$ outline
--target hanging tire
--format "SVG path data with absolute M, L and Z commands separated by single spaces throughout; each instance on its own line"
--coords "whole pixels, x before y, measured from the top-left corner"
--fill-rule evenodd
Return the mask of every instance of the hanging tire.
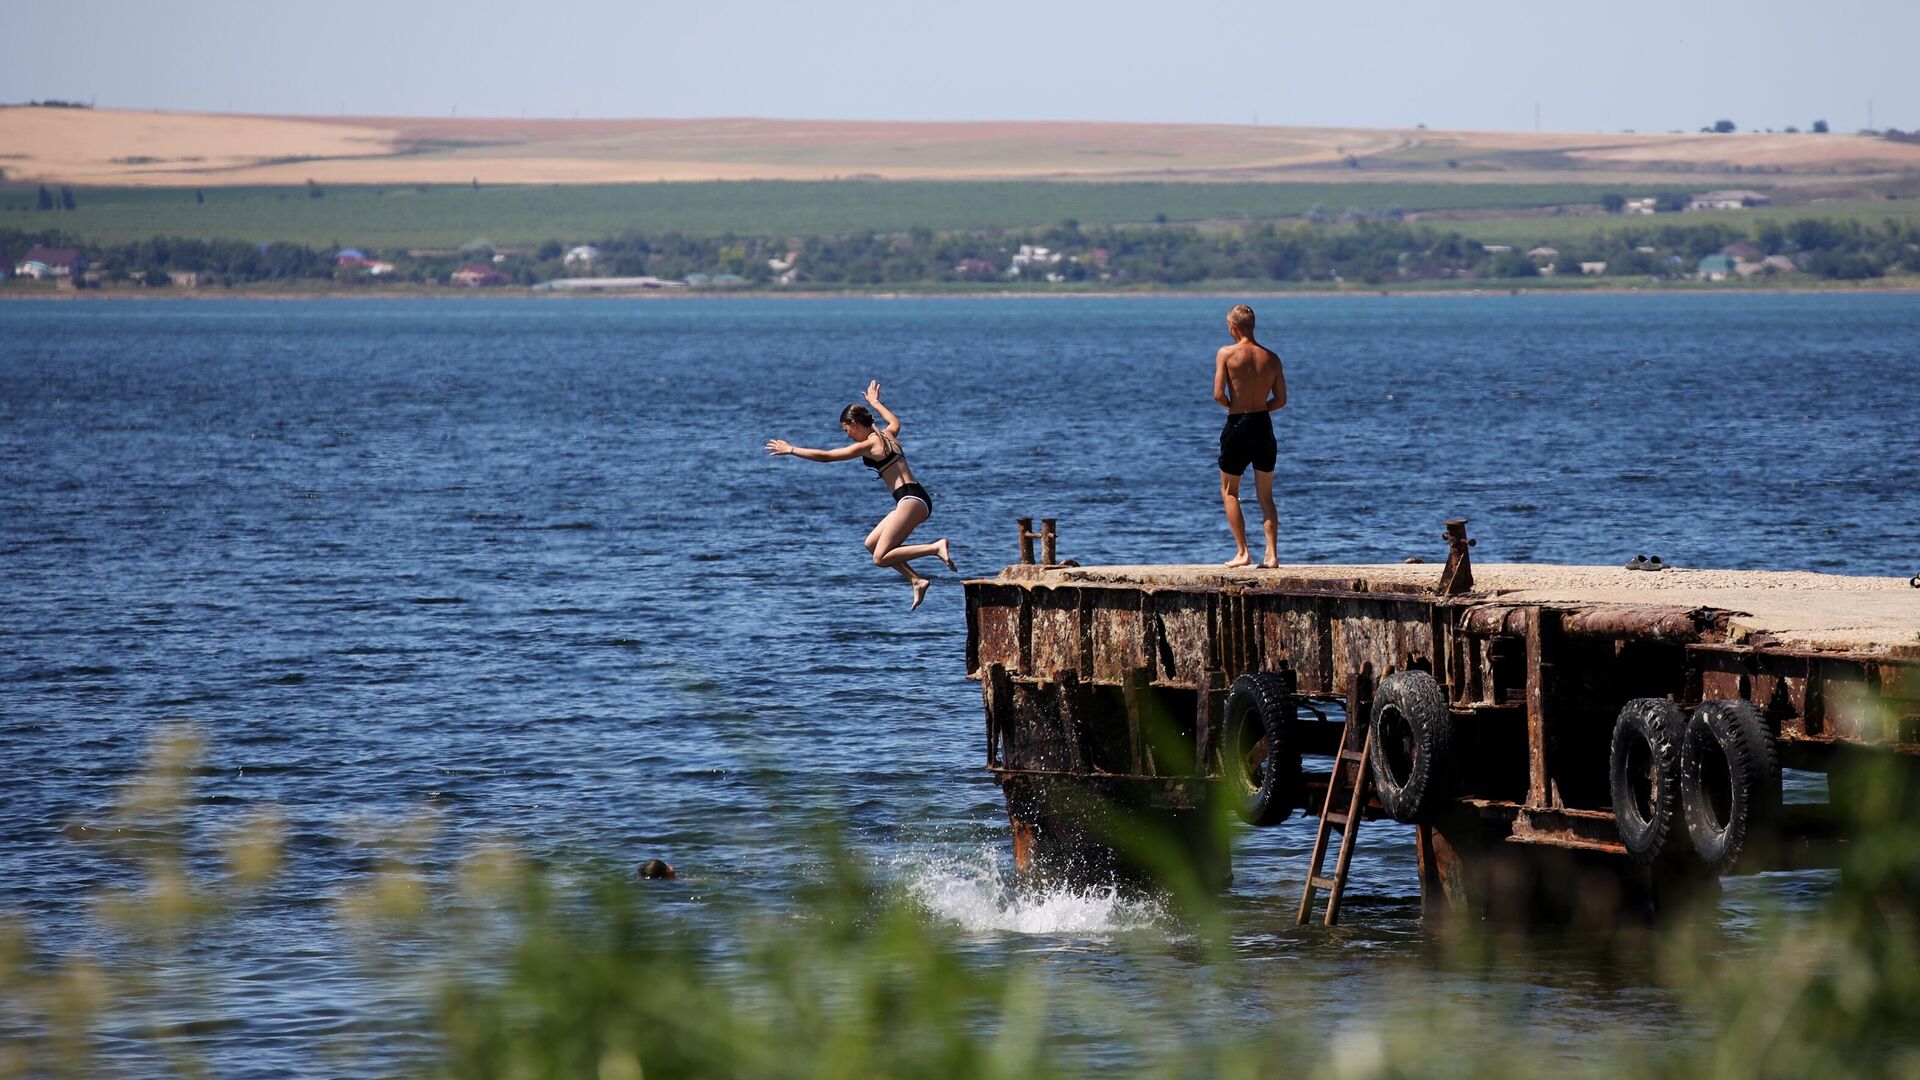
M 1634 861 L 1650 866 L 1667 850 L 1679 816 L 1681 737 L 1683 718 L 1677 706 L 1665 699 L 1645 698 L 1629 701 L 1619 713 L 1612 736 L 1609 769 L 1611 795 L 1619 838 Z
M 1303 783 L 1299 750 L 1289 736 L 1288 728 L 1294 716 L 1293 700 L 1286 680 L 1267 672 L 1242 675 L 1232 684 L 1226 699 L 1222 760 L 1228 791 L 1240 816 L 1250 824 L 1264 826 L 1281 823 L 1302 800 Z
M 1779 774 L 1774 736 L 1753 705 L 1744 700 L 1703 701 L 1687 722 L 1681 746 L 1681 803 L 1687 832 L 1693 848 L 1708 869 L 1721 874 L 1732 868 L 1755 835 L 1771 824 L 1779 799 Z
M 1411 670 L 1388 675 L 1376 688 L 1370 719 L 1372 744 L 1371 763 L 1377 798 L 1389 815 L 1403 823 L 1425 822 L 1437 816 L 1446 797 L 1453 737 L 1446 696 L 1432 676 L 1425 671 Z

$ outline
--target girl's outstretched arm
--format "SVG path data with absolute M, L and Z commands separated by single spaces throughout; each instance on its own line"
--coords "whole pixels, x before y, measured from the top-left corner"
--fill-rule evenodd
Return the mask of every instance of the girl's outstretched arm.
M 864 398 L 885 423 L 886 434 L 897 437 L 903 426 L 898 416 L 880 402 L 880 385 L 877 380 L 871 380 Z
M 830 462 L 849 460 L 876 449 L 877 436 L 831 450 L 814 449 L 794 446 L 785 440 L 772 439 L 765 444 L 770 456 L 790 455 L 811 461 Z

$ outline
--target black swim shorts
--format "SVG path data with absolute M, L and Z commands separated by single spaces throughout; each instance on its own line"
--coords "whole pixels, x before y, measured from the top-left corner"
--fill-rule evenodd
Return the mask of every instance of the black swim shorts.
M 1257 471 L 1271 473 L 1276 466 L 1277 450 L 1269 412 L 1231 413 L 1227 418 L 1220 437 L 1219 467 L 1222 472 L 1236 476 L 1243 475 L 1249 464 Z

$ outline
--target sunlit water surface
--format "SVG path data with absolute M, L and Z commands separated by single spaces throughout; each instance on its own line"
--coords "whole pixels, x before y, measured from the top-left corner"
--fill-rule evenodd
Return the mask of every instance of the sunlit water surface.
M 980 696 L 964 676 L 962 591 L 944 570 L 920 612 L 897 576 L 869 565 L 860 540 L 891 503 L 868 469 L 765 458 L 766 438 L 836 446 L 836 413 L 876 376 L 907 425 L 904 446 L 938 508 L 919 538 L 951 537 L 963 574 L 988 574 L 1012 559 L 1016 516 L 1057 516 L 1062 555 L 1086 563 L 1215 561 L 1229 551 L 1214 489 L 1211 359 L 1231 297 L 1110 299 L 29 303 L 0 304 L 0 901 L 63 954 L 104 948 L 89 898 L 129 874 L 91 842 L 151 736 L 170 720 L 192 720 L 210 739 L 195 811 L 210 835 L 271 804 L 289 821 L 287 875 L 195 955 L 204 992 L 109 1029 L 111 1051 L 139 1061 L 142 1022 L 181 1022 L 222 1076 L 265 1076 L 431 1053 L 406 988 L 372 976 L 341 928 L 337 899 L 366 886 L 396 822 L 433 821 L 438 873 L 467 845 L 499 836 L 558 864 L 667 857 L 691 879 L 661 888 L 674 917 L 720 930 L 718 901 L 777 910 L 823 867 L 800 822 L 835 818 L 876 874 L 957 930 L 980 962 L 1033 964 L 1066 993 L 1089 988 L 1153 1022 L 1251 1035 L 1279 1022 L 1339 1032 L 1376 1023 L 1375 1002 L 1399 992 L 1485 1004 L 1577 1057 L 1616 1037 L 1663 1039 L 1675 1017 L 1652 966 L 1558 937 L 1508 945 L 1490 969 L 1426 963 L 1408 831 L 1385 823 L 1365 828 L 1340 930 L 1291 927 L 1313 824 L 1239 832 L 1229 912 L 1233 961 L 1214 963 L 1161 903 L 1102 889 L 1027 893 L 1009 883 L 1004 809 L 982 762 Z M 1442 556 L 1441 519 L 1471 517 L 1478 559 L 1613 563 L 1646 552 L 1681 565 L 1912 574 L 1920 506 L 1920 296 L 1292 298 L 1259 303 L 1262 338 L 1284 354 L 1293 402 L 1278 421 L 1283 560 L 1368 562 Z M 1736 933 L 1771 906 L 1810 911 L 1828 881 L 1806 873 L 1735 881 L 1722 908 Z M 1096 1063 L 1106 1054 L 1097 1028 L 1071 1034 Z

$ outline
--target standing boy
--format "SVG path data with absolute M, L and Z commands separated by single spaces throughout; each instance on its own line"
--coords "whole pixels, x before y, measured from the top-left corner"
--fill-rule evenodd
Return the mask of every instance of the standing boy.
M 1236 555 L 1223 565 L 1238 568 L 1251 564 L 1238 488 L 1248 464 L 1255 470 L 1256 495 L 1261 509 L 1266 548 L 1262 567 L 1277 567 L 1277 511 L 1271 491 L 1277 453 L 1270 413 L 1287 405 L 1286 385 L 1280 357 L 1254 340 L 1255 316 L 1252 309 L 1243 303 L 1230 310 L 1226 321 L 1234 342 L 1217 351 L 1213 398 L 1229 412 L 1220 437 L 1219 467 L 1224 508 L 1236 546 Z

